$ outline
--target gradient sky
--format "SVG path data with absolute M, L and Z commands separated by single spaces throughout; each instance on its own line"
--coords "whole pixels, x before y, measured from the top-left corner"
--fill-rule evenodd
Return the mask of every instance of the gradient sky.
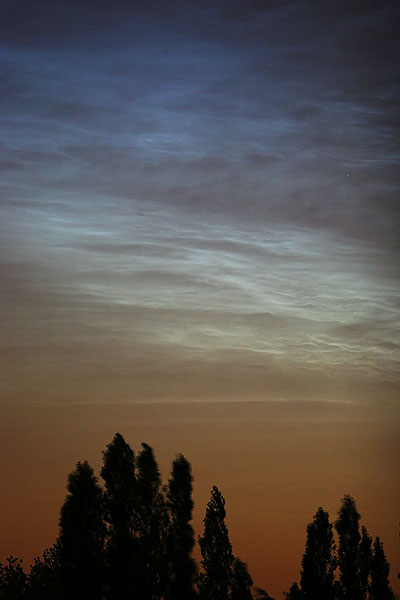
M 321 503 L 335 517 L 344 493 L 354 494 L 366 526 L 383 540 L 395 574 L 399 569 L 399 346 L 399 105 L 397 3 L 230 0 L 223 2 L 104 2 L 3 0 L 0 11 L 0 92 L 1 112 L 0 165 L 1 405 L 1 487 L 6 509 L 0 512 L 1 529 L 7 531 L 0 558 L 11 552 L 29 560 L 53 542 L 67 474 L 81 458 L 99 468 L 102 449 L 119 430 L 136 451 L 143 440 L 153 444 L 166 479 L 173 454 L 183 450 L 194 466 L 197 533 L 211 485 L 217 484 L 226 496 L 234 550 L 248 563 L 256 583 L 277 595 L 298 577 L 306 525 Z

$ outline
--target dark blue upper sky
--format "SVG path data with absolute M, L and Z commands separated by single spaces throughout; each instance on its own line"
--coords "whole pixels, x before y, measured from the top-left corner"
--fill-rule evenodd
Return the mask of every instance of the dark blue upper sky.
M 233 0 L 219 3 L 165 2 L 112 2 L 6 2 L 2 4 L 2 38 L 3 192 L 5 199 L 15 194 L 16 184 L 30 185 L 34 194 L 55 185 L 61 191 L 99 191 L 118 196 L 190 205 L 200 210 L 237 213 L 243 218 L 265 218 L 335 227 L 366 238 L 394 244 L 395 198 L 398 182 L 396 24 L 395 2 L 249 2 Z

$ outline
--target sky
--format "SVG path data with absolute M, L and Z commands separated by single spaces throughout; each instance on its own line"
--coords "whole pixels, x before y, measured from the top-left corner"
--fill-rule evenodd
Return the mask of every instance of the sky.
M 260 0 L 109 2 L 3 0 L 0 10 L 0 182 L 1 396 L 0 481 L 5 508 L 0 515 L 0 529 L 6 532 L 0 558 L 11 552 L 29 561 L 54 541 L 67 476 L 78 460 L 88 459 L 98 472 L 103 448 L 119 430 L 136 451 L 143 440 L 153 445 L 166 480 L 173 456 L 182 450 L 192 463 L 195 479 L 195 525 L 198 534 L 211 486 L 216 483 L 226 497 L 230 532 L 236 553 L 249 564 L 254 581 L 278 596 L 298 576 L 306 526 L 320 504 L 335 518 L 344 493 L 353 494 L 368 530 L 383 540 L 394 574 L 400 570 L 398 533 L 400 489 L 399 332 L 399 93 L 395 2 L 264 1 Z

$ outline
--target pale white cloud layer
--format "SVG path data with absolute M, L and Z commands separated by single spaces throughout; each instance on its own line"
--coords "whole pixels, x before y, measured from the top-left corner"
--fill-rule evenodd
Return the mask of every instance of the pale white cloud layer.
M 341 379 L 396 385 L 398 381 L 399 319 L 396 271 L 390 251 L 316 229 L 283 224 L 238 226 L 237 221 L 201 218 L 175 208 L 137 203 L 98 198 L 80 203 L 77 211 L 66 198 L 63 203 L 5 208 L 3 268 L 6 303 L 4 345 L 22 353 L 43 355 L 41 368 L 45 373 L 46 357 L 57 362 L 57 370 L 85 372 L 85 363 L 90 370 L 114 369 L 117 380 L 120 360 L 122 375 L 130 361 L 163 373 L 178 368 L 206 369 L 224 369 L 228 364 L 234 379 L 248 369 L 247 376 L 258 380 L 252 369 L 264 370 L 264 376 L 280 379 L 283 373 L 301 382 L 305 390 L 313 377 L 334 387 Z M 257 382 L 257 398 L 262 394 L 262 382 Z

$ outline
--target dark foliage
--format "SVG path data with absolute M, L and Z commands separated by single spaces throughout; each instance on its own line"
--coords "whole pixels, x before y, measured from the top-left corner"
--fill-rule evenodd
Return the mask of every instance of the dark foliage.
M 305 600 L 304 595 L 300 589 L 297 583 L 298 582 L 293 582 L 288 592 L 285 594 L 286 600 Z
M 389 575 L 390 567 L 384 552 L 383 545 L 378 537 L 376 537 L 373 547 L 371 562 L 371 573 L 370 596 L 370 600 L 394 600 L 393 592 L 389 583 Z
M 4 563 L 0 563 L 0 600 L 19 600 L 27 597 L 26 584 L 27 577 L 23 569 L 21 560 L 12 556 L 7 557 Z
M 62 594 L 66 599 L 98 600 L 101 596 L 103 565 L 103 550 L 105 534 L 105 527 L 103 519 L 103 494 L 91 467 L 87 462 L 78 462 L 75 470 L 69 475 L 67 488 L 69 492 L 61 509 L 60 524 L 60 533 L 58 541 L 59 550 L 60 578 Z
M 335 549 L 335 544 L 333 534 L 333 527 L 329 520 L 329 515 L 320 507 L 317 511 L 312 522 L 307 526 L 307 536 L 305 552 L 302 559 L 302 567 L 300 583 L 300 587 L 303 594 L 308 600 L 319 600 L 323 598 L 326 600 L 333 600 L 335 592 L 334 585 L 334 574 L 336 566 Z
M 361 592 L 363 598 L 368 598 L 369 589 L 370 585 L 370 577 L 371 567 L 372 553 L 371 549 L 372 543 L 372 539 L 369 535 L 368 532 L 363 525 L 361 530 L 360 553 L 360 562 L 359 571 Z
M 106 489 L 105 498 L 105 519 L 108 526 L 107 541 L 105 554 L 106 570 L 106 597 L 111 599 L 120 598 L 126 600 L 134 600 L 138 577 L 138 564 L 139 550 L 136 537 L 135 495 L 137 486 L 136 482 L 134 452 L 118 432 L 103 453 L 103 467 L 100 474 L 104 480 Z
M 231 589 L 230 600 L 252 600 L 252 595 L 251 590 L 253 583 L 246 564 L 239 559 L 235 558 L 232 566 L 231 581 Z
M 211 498 L 207 506 L 204 521 L 204 532 L 203 536 L 199 538 L 199 542 L 202 558 L 201 563 L 203 571 L 200 575 L 198 584 L 201 600 L 228 600 L 231 580 L 231 569 L 234 559 L 225 521 L 226 514 L 225 507 L 225 500 L 216 486 L 212 487 Z
M 269 595 L 264 589 L 256 587 L 255 589 L 254 587 L 254 600 L 274 600 L 274 598 Z
M 179 455 L 173 462 L 171 477 L 168 483 L 167 499 L 171 520 L 168 537 L 168 556 L 169 582 L 167 596 L 168 600 L 189 600 L 195 597 L 194 584 L 196 573 L 195 563 L 192 557 L 192 552 L 195 544 L 194 531 L 191 525 L 193 507 L 192 492 L 193 488 L 191 466 L 183 455 Z
M 137 457 L 136 462 L 137 470 L 135 502 L 133 507 L 134 515 L 134 531 L 139 552 L 137 563 L 139 570 L 136 589 L 137 596 L 143 600 L 156 600 L 164 598 L 167 585 L 167 543 L 169 520 L 165 498 L 161 488 L 161 480 L 157 464 L 151 447 L 146 444 L 142 444 L 142 450 Z
M 339 517 L 335 524 L 336 529 L 339 537 L 338 560 L 340 571 L 340 581 L 343 600 L 364 600 L 365 596 L 362 588 L 361 577 L 360 535 L 359 526 L 360 516 L 357 511 L 354 499 L 347 494 L 343 499 L 341 508 L 339 512 Z
M 59 547 L 56 543 L 55 545 L 44 551 L 42 557 L 36 557 L 29 571 L 27 583 L 29 600 L 55 600 L 60 598 L 60 564 Z

